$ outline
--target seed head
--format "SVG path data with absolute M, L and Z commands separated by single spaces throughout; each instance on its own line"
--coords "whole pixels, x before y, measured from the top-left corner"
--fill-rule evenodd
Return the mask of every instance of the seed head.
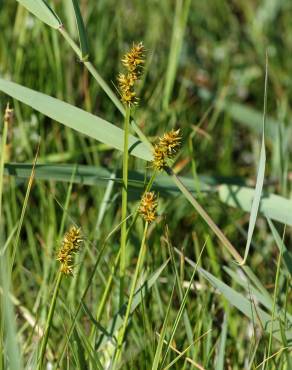
M 161 149 L 160 145 L 156 144 L 155 146 L 154 144 L 153 156 L 154 160 L 153 158 L 152 164 L 155 170 L 162 171 L 167 165 L 166 158 L 167 160 L 166 152 Z
M 157 207 L 158 205 L 157 198 L 154 192 L 146 192 L 143 196 L 140 203 L 139 210 L 139 214 L 143 217 L 145 221 L 149 223 L 153 222 L 156 219 L 157 215 Z
M 134 80 L 132 75 L 130 74 L 125 75 L 125 74 L 120 73 L 117 79 L 118 81 L 121 97 L 122 102 L 126 105 L 130 105 L 137 104 L 137 99 L 136 94 L 134 90 L 134 84 L 135 80 Z
M 180 129 L 176 130 L 175 131 L 174 129 L 169 132 L 164 134 L 163 137 L 159 138 L 159 147 L 160 147 L 162 151 L 166 153 L 167 158 L 173 158 L 178 152 L 181 146 L 181 142 Z
M 122 59 L 122 63 L 127 70 L 127 74 L 121 73 L 117 77 L 121 98 L 122 102 L 126 105 L 130 106 L 138 103 L 138 98 L 136 97 L 135 86 L 136 81 L 138 80 L 142 73 L 144 61 L 144 47 L 141 41 L 139 44 L 134 44 L 132 48 Z
M 127 54 L 126 53 L 122 59 L 122 63 L 127 70 L 132 74 L 135 74 L 136 76 L 140 76 L 142 72 L 142 68 L 145 62 L 144 59 L 144 55 L 145 49 L 142 42 L 141 42 L 137 44 L 133 44 L 132 49 Z
M 181 141 L 180 130 L 174 130 L 174 129 L 169 132 L 164 134 L 163 136 L 158 139 L 158 143 L 154 146 L 153 155 L 153 159 L 152 164 L 154 168 L 159 171 L 163 170 L 167 165 L 167 159 L 173 159 L 178 152 L 181 146 Z
M 66 275 L 72 275 L 73 271 L 73 267 L 70 263 L 72 262 L 73 256 L 74 254 L 78 252 L 81 244 L 83 240 L 82 241 L 81 235 L 80 228 L 76 228 L 75 226 L 71 226 L 71 227 L 68 232 L 65 233 L 62 243 L 62 245 L 57 255 L 57 259 L 61 264 L 61 269 L 60 267 L 61 272 L 65 274 Z

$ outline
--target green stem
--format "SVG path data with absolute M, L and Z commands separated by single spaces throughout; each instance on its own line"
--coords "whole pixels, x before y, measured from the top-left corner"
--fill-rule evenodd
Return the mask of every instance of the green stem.
M 97 309 L 95 319 L 98 323 L 104 311 L 105 306 L 108 301 L 108 298 L 111 290 L 112 284 L 114 278 L 114 274 L 117 268 L 119 262 L 121 249 L 119 250 L 115 259 L 114 264 L 111 269 L 111 272 L 109 277 L 103 294 Z M 90 338 L 89 342 L 92 343 L 93 349 L 95 344 L 95 340 L 96 326 L 94 325 L 93 324 L 92 329 L 90 334 Z
M 5 119 L 4 121 L 4 125 L 3 129 L 1 147 L 0 167 L 0 231 L 2 223 L 1 225 L 2 209 L 2 203 L 3 187 L 4 173 L 5 155 L 5 151 L 8 133 L 8 124 L 9 124 L 8 120 Z
M 127 215 L 127 211 L 128 179 L 128 161 L 129 155 L 128 150 L 129 142 L 128 144 L 129 132 L 130 111 L 130 107 L 126 107 L 126 114 L 124 122 L 124 140 L 123 163 L 123 175 L 122 198 L 122 208 L 121 223 L 122 221 L 121 230 L 121 236 L 120 247 L 121 251 L 120 262 L 120 306 L 122 306 L 123 302 L 124 281 L 126 265 L 126 251 L 127 229 L 127 220 L 126 222 Z
M 40 355 L 39 357 L 38 370 L 42 370 L 43 368 L 43 364 L 47 345 L 51 326 L 56 304 L 57 299 L 62 278 L 63 274 L 59 271 L 56 284 L 55 287 L 54 292 L 47 319 L 45 331 L 41 346 Z
M 129 298 L 126 311 L 125 316 L 121 330 L 118 336 L 117 343 L 117 347 L 114 358 L 112 368 L 112 370 L 114 370 L 119 360 L 121 355 L 122 347 L 123 342 L 126 331 L 130 313 L 134 295 L 140 270 L 143 263 L 146 250 L 146 242 L 145 244 L 148 227 L 148 223 L 146 222 L 144 229 L 142 241 L 134 275 L 131 286 Z

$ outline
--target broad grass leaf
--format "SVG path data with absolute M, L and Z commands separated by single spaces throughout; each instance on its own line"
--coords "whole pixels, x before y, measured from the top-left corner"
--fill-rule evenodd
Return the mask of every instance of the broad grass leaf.
M 52 27 L 56 29 L 57 29 L 62 26 L 62 23 L 60 19 L 54 11 L 48 4 L 45 0 L 17 0 L 17 1 L 38 18 L 43 22 Z
M 30 106 L 34 109 L 56 121 L 60 122 L 66 126 L 119 150 L 123 151 L 123 130 L 101 118 L 60 100 L 9 81 L 0 79 L 0 91 Z M 148 161 L 152 160 L 152 154 L 146 145 L 142 143 L 135 137 L 130 134 L 129 141 L 129 150 L 130 154 Z

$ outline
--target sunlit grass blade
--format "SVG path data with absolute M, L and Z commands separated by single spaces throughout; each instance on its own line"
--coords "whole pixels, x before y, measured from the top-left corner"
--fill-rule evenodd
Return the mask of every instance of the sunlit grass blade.
M 275 194 L 269 194 L 264 192 L 261 199 L 260 206 L 260 212 L 265 216 L 271 219 L 288 225 L 292 225 L 292 201 L 288 199 Z M 254 197 L 254 190 L 248 187 L 232 186 L 223 184 L 218 187 L 219 195 L 220 200 L 228 205 L 232 207 L 241 209 L 249 213 L 251 209 L 251 204 Z
M 76 107 L 67 103 L 44 94 L 6 80 L 0 79 L 0 90 L 14 98 L 30 106 L 34 109 L 51 118 L 79 132 L 104 143 L 112 147 L 123 151 L 123 130 L 117 127 L 103 119 Z M 148 161 L 152 160 L 152 154 L 146 145 L 133 136 L 129 134 L 129 153 L 133 155 Z
M 89 48 L 87 36 L 85 28 L 79 5 L 78 0 L 72 0 L 75 15 L 78 32 L 79 38 L 80 47 L 82 55 L 82 61 L 86 61 L 88 59 L 89 55 Z
M 254 229 L 260 204 L 261 196 L 263 187 L 265 170 L 266 159 L 265 142 L 265 127 L 266 115 L 267 93 L 268 71 L 268 57 L 266 54 L 266 70 L 265 74 L 264 95 L 264 105 L 263 118 L 262 135 L 262 139 L 260 153 L 260 157 L 257 176 L 255 190 L 250 213 L 250 217 L 248 229 L 247 240 L 245 249 L 244 258 L 241 264 L 245 264 L 247 259 L 251 243 L 253 233 Z
M 38 18 L 43 22 L 56 29 L 60 27 L 62 23 L 60 19 L 52 8 L 48 5 L 47 1 L 43 0 L 17 0 L 18 2 L 26 8 Z

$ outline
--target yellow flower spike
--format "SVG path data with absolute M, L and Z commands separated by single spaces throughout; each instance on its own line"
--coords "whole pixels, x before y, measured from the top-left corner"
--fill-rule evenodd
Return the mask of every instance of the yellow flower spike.
M 157 215 L 157 207 L 158 205 L 157 198 L 154 192 L 146 192 L 143 196 L 140 203 L 139 210 L 139 214 L 143 217 L 145 221 L 149 223 L 153 222 L 156 219 Z
M 129 72 L 138 76 L 142 73 L 142 68 L 144 63 L 144 57 L 145 49 L 142 42 L 141 42 L 137 44 L 134 44 L 132 48 L 122 59 L 122 63 Z
M 160 171 L 167 167 L 167 159 L 172 159 L 178 152 L 181 146 L 181 142 L 180 129 L 174 131 L 174 129 L 169 132 L 164 134 L 163 136 L 158 139 L 158 144 L 154 145 L 152 166 L 157 170 Z
M 169 132 L 164 134 L 163 137 L 159 138 L 159 146 L 162 151 L 165 152 L 167 157 L 169 158 L 173 158 L 178 152 L 181 146 L 181 142 L 180 129 L 176 130 L 175 131 L 174 129 Z
M 73 266 L 69 264 L 73 259 L 72 255 L 78 252 L 78 251 L 83 240 L 81 236 L 80 228 L 75 228 L 77 227 L 73 226 L 69 229 L 69 231 L 65 233 L 62 243 L 62 246 L 58 252 L 56 259 L 61 263 L 60 271 L 66 275 L 72 275 L 73 273 Z
M 154 144 L 152 167 L 156 170 L 161 171 L 167 166 L 166 159 L 167 158 L 166 154 L 158 144 L 156 144 L 155 146 Z
M 136 96 L 135 88 L 135 84 L 137 80 L 138 80 L 142 73 L 142 69 L 144 62 L 144 47 L 142 43 L 137 44 L 133 46 L 129 53 L 125 54 L 125 55 L 122 59 L 122 63 L 127 70 L 127 74 L 120 73 L 117 78 L 118 83 L 122 102 L 126 105 L 130 106 L 138 103 L 138 100 Z

